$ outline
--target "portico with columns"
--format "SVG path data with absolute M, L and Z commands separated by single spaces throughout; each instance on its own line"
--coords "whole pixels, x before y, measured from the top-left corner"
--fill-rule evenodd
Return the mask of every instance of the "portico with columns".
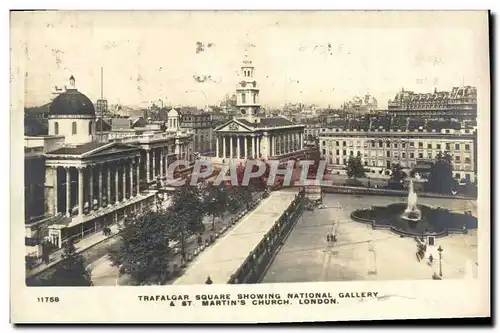
M 63 232 L 62 239 L 70 238 L 74 236 L 84 236 L 91 231 L 95 232 L 107 225 L 118 221 L 128 214 L 134 214 L 153 200 L 154 195 L 149 193 L 142 193 L 146 188 L 144 182 L 141 182 L 141 171 L 144 167 L 140 157 L 140 148 L 116 143 L 101 144 L 93 142 L 88 144 L 76 147 L 65 147 L 46 154 L 46 210 L 48 214 L 63 217 L 64 226 L 58 226 Z
M 216 159 L 282 159 L 292 155 L 299 155 L 304 149 L 304 142 L 303 125 L 296 125 L 284 118 L 263 118 L 257 123 L 250 123 L 244 119 L 234 119 L 221 126 L 216 129 Z M 269 126 L 270 119 L 274 126 Z

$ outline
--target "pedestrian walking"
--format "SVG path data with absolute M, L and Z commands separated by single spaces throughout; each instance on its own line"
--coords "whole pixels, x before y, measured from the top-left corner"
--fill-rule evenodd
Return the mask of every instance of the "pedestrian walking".
M 197 240 L 198 246 L 202 246 L 203 242 L 202 236 L 199 234 Z

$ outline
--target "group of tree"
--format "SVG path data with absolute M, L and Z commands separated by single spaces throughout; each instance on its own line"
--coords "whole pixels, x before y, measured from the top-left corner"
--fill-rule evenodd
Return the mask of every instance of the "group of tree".
M 212 218 L 211 229 L 215 229 L 215 222 L 217 218 L 222 218 L 226 212 L 233 212 L 244 206 L 251 204 L 252 192 L 250 186 L 241 186 L 242 175 L 238 174 L 239 183 L 235 186 L 231 186 L 226 182 L 215 184 L 209 181 L 197 186 L 190 185 L 190 178 L 186 181 L 185 185 L 177 187 L 175 191 L 168 194 L 170 203 L 166 208 L 160 194 L 157 201 L 156 209 L 147 211 L 141 215 L 126 219 L 120 227 L 121 231 L 119 235 L 121 242 L 117 249 L 110 252 L 110 258 L 113 265 L 120 267 L 120 271 L 128 275 L 138 284 L 162 284 L 169 278 L 172 271 L 172 242 L 177 242 L 182 259 L 181 265 L 187 261 L 187 241 L 189 237 L 203 232 L 206 228 L 202 221 L 206 215 Z
M 61 256 L 61 260 L 55 267 L 55 271 L 44 284 L 52 286 L 92 286 L 91 271 L 86 266 L 85 260 L 82 255 L 76 252 L 76 249 L 72 241 L 68 241 L 63 244 L 63 252 Z
M 456 191 L 458 184 L 457 180 L 453 178 L 452 157 L 448 151 L 444 153 L 438 153 L 435 160 L 431 166 L 430 171 L 429 177 L 424 187 L 426 191 L 438 193 L 448 194 L 452 191 Z
M 403 189 L 404 181 L 407 176 L 405 172 L 403 171 L 401 166 L 399 163 L 395 163 L 392 167 L 391 172 L 391 176 L 388 182 L 388 187 L 391 189 Z
M 346 171 L 348 178 L 345 183 L 345 185 L 352 186 L 362 186 L 362 183 L 356 178 L 362 178 L 366 176 L 364 167 L 363 165 L 360 157 L 356 157 L 350 156 L 347 162 Z
M 349 178 L 354 178 L 354 179 L 358 178 L 362 178 L 366 176 L 365 173 L 364 167 L 363 165 L 360 157 L 352 157 L 352 156 L 348 159 L 347 164 L 346 172 L 348 177 Z

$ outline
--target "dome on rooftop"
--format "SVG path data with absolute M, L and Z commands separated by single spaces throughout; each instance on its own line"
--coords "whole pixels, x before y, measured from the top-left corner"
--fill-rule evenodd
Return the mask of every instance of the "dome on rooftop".
M 69 82 L 70 80 L 70 87 L 63 93 L 57 96 L 51 103 L 49 107 L 49 116 L 90 116 L 95 117 L 95 109 L 93 104 L 91 100 L 85 95 L 79 92 L 75 87 L 75 80 L 73 76 L 71 76 Z

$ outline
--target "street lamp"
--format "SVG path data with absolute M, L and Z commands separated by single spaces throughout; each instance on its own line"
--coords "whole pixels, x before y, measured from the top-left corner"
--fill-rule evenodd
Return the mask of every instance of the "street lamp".
M 437 250 L 438 250 L 439 254 L 440 268 L 440 275 L 442 278 L 442 252 L 443 250 L 440 245 Z

